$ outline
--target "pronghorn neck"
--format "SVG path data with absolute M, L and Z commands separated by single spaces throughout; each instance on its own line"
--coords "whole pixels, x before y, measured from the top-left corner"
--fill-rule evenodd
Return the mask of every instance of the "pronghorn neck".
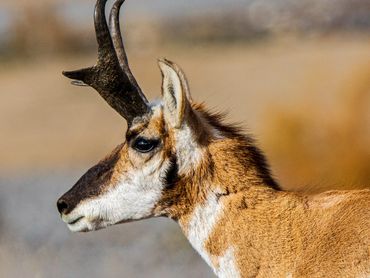
M 242 273 L 253 273 L 260 268 L 260 264 L 264 254 L 268 251 L 269 245 L 274 243 L 274 233 L 281 234 L 281 229 L 273 230 L 270 225 L 272 222 L 268 221 L 264 221 L 263 216 L 270 212 L 266 204 L 275 199 L 282 193 L 266 186 L 251 186 L 235 192 L 224 192 L 223 187 L 212 184 L 206 192 L 203 192 L 202 198 L 196 203 L 192 204 L 192 209 L 187 211 L 179 217 L 178 222 L 184 234 L 190 243 L 217 275 L 219 277 L 244 277 Z M 278 220 L 274 223 L 274 227 L 284 227 L 284 233 L 289 234 L 290 230 L 284 226 L 284 219 Z M 246 215 L 251 213 L 251 221 L 247 222 L 238 217 L 242 214 Z M 266 233 L 263 231 L 269 231 L 269 242 L 262 246 L 258 244 L 264 241 Z M 244 253 L 243 262 L 248 261 L 248 265 L 240 265 L 240 252 Z M 264 223 L 256 228 L 250 229 L 251 226 L 255 226 L 262 219 Z M 246 253 L 246 249 L 240 249 L 241 245 L 249 246 Z M 245 268 L 248 268 L 248 272 L 245 272 Z M 250 212 L 246 211 L 251 208 Z
M 286 223 L 286 218 L 274 218 L 275 214 L 270 214 L 272 210 L 278 210 L 277 215 L 289 207 L 269 205 L 282 198 L 285 193 L 263 186 L 251 186 L 238 192 L 223 194 L 216 190 L 209 191 L 203 202 L 195 205 L 191 213 L 181 217 L 178 222 L 188 240 L 194 248 L 214 271 L 218 277 L 243 277 L 248 273 L 253 278 L 263 266 L 261 265 L 270 251 L 276 251 L 270 249 L 275 243 L 276 234 L 290 239 L 289 234 L 302 235 L 302 230 L 293 230 L 290 223 Z M 300 205 L 299 199 L 291 196 L 289 204 L 291 211 L 296 210 L 303 219 L 305 214 Z M 271 261 L 275 258 L 271 257 Z
M 188 240 L 219 277 L 323 277 L 327 274 L 323 268 L 331 270 L 330 277 L 368 277 L 369 272 L 369 214 L 368 210 L 364 212 L 364 207 L 370 200 L 370 191 L 336 191 L 328 192 L 315 196 L 306 196 L 290 192 L 278 191 L 268 187 L 258 186 L 252 186 L 244 190 L 226 195 L 220 195 L 216 192 L 210 192 L 203 202 L 196 205 L 191 213 L 180 218 L 179 223 Z M 355 231 L 360 232 L 359 236 L 353 238 L 348 236 Z M 341 253 L 337 250 L 345 250 L 349 253 Z
M 277 193 L 278 186 L 270 175 L 263 155 L 255 145 L 252 139 L 239 133 L 236 129 L 225 128 L 217 118 L 201 110 L 196 110 L 204 128 L 207 122 L 207 136 L 212 136 L 197 152 L 201 153 L 201 159 L 199 159 L 198 164 L 186 173 L 179 171 L 179 175 L 172 188 L 166 188 L 164 196 L 158 208 L 168 216 L 178 222 L 189 241 L 205 260 L 220 276 L 237 277 L 238 270 L 234 258 L 235 247 L 231 246 L 224 251 L 220 256 L 213 256 L 206 247 L 207 241 L 225 212 L 225 202 L 237 196 L 250 196 L 251 200 L 260 198 L 251 193 L 256 189 L 273 194 Z M 198 133 L 203 131 L 194 130 Z
M 354 217 L 360 227 L 368 225 L 367 215 L 362 213 L 364 202 L 370 195 L 347 192 L 332 192 L 324 193 L 317 197 L 304 196 L 297 193 L 281 191 L 268 172 L 263 156 L 248 137 L 221 131 L 222 137 L 209 143 L 206 154 L 196 169 L 178 183 L 179 201 L 170 206 L 169 216 L 175 218 L 191 244 L 219 277 L 302 277 L 304 273 L 322 273 L 320 261 L 309 261 L 316 258 L 317 247 L 329 265 L 335 265 L 339 278 L 343 273 L 340 269 L 345 265 L 349 268 L 337 253 L 335 248 L 330 248 L 348 239 L 348 232 L 340 233 L 331 240 L 331 229 L 327 230 L 327 223 L 334 223 L 349 211 L 351 215 L 355 210 L 360 216 Z M 370 273 L 363 267 L 369 259 L 363 259 L 367 251 L 362 247 L 368 239 L 358 242 L 355 238 L 347 248 L 352 260 L 363 264 L 348 271 L 348 277 L 354 277 L 353 273 Z M 321 244 L 316 240 L 321 237 L 330 242 Z M 351 218 L 346 218 L 342 222 L 352 226 Z M 352 244 L 363 250 L 361 254 L 351 247 Z M 357 197 L 360 205 L 355 209 L 353 203 Z M 310 257 L 303 259 L 308 253 Z M 220 127 L 214 125 L 220 132 Z M 300 258 L 299 265 L 296 258 Z M 329 247 L 330 253 L 326 253 Z M 312 265 L 311 269 L 306 268 Z
M 166 189 L 160 203 L 157 208 L 158 215 L 160 211 L 170 218 L 179 219 L 193 212 L 197 205 L 205 203 L 210 194 L 219 198 L 226 195 L 242 192 L 253 186 L 278 189 L 278 185 L 271 176 L 263 154 L 255 145 L 253 139 L 240 133 L 237 128 L 222 123 L 220 115 L 208 113 L 202 106 L 194 105 L 194 111 L 197 122 L 190 125 L 182 130 L 180 134 L 173 136 L 178 138 L 193 137 L 194 145 L 180 146 L 179 149 L 185 149 L 184 153 L 178 153 L 174 162 L 176 166 L 175 177 L 171 177 L 171 184 Z M 187 139 L 186 142 L 192 141 Z

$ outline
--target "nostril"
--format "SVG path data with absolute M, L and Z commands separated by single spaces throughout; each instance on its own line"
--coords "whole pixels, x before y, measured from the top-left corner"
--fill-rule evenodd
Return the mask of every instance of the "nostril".
M 61 214 L 66 212 L 68 209 L 68 205 L 66 201 L 62 199 L 59 199 L 57 202 L 57 207 L 60 214 L 61 212 Z

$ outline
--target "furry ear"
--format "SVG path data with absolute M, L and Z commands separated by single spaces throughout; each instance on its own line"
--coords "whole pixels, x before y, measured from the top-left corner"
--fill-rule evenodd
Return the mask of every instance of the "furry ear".
M 162 85 L 162 94 L 164 109 L 164 115 L 167 122 L 171 124 L 175 128 L 180 128 L 184 121 L 185 116 L 187 112 L 191 108 L 191 104 L 192 100 L 190 94 L 188 83 L 184 74 L 182 70 L 174 63 L 168 60 L 164 59 L 160 59 L 158 62 L 162 75 L 163 80 Z

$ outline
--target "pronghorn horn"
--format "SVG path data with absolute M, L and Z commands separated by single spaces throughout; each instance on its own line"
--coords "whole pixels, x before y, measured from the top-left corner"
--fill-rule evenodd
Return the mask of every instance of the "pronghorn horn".
M 142 95 L 142 96 L 146 101 L 146 99 L 137 83 L 137 82 L 131 71 L 129 67 L 128 60 L 125 50 L 121 34 L 119 18 L 120 11 L 121 7 L 125 0 L 117 0 L 114 4 L 110 14 L 110 26 L 112 35 L 112 39 L 113 43 L 119 63 L 122 69 L 126 74 L 131 82 L 137 89 Z
M 76 71 L 62 72 L 65 76 L 74 80 L 74 84 L 81 85 L 86 84 L 94 88 L 107 102 L 114 109 L 130 123 L 136 117 L 143 115 L 149 111 L 148 102 L 137 83 L 129 68 L 119 28 L 119 11 L 124 0 L 117 0 L 114 4 L 111 13 L 112 31 L 113 35 L 111 36 L 106 20 L 105 13 L 105 7 L 107 0 L 97 0 L 95 8 L 94 20 L 95 26 L 96 36 L 98 44 L 98 61 L 93 67 L 81 69 Z

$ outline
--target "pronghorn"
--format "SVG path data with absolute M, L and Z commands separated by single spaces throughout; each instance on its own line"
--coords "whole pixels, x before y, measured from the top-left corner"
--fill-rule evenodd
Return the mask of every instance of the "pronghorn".
M 196 104 L 191 98 L 188 83 L 182 70 L 175 64 L 165 59 L 159 60 L 159 66 L 163 77 L 161 101 L 149 103 L 142 92 L 130 70 L 123 44 L 119 24 L 119 11 L 124 0 L 116 0 L 111 11 L 109 29 L 105 16 L 106 0 L 97 0 L 95 11 L 95 26 L 98 45 L 98 60 L 95 66 L 71 72 L 64 72 L 64 75 L 74 80 L 74 84 L 92 86 L 128 122 L 126 141 L 86 173 L 75 186 L 58 200 L 57 206 L 63 220 L 72 232 L 85 232 L 101 229 L 112 225 L 154 217 L 165 216 L 177 222 L 192 245 L 219 277 L 370 277 L 370 190 L 354 191 L 332 191 L 313 196 L 283 191 L 272 177 L 264 156 L 250 137 L 243 135 L 238 128 L 224 124 L 221 116 L 208 112 L 203 105 Z

